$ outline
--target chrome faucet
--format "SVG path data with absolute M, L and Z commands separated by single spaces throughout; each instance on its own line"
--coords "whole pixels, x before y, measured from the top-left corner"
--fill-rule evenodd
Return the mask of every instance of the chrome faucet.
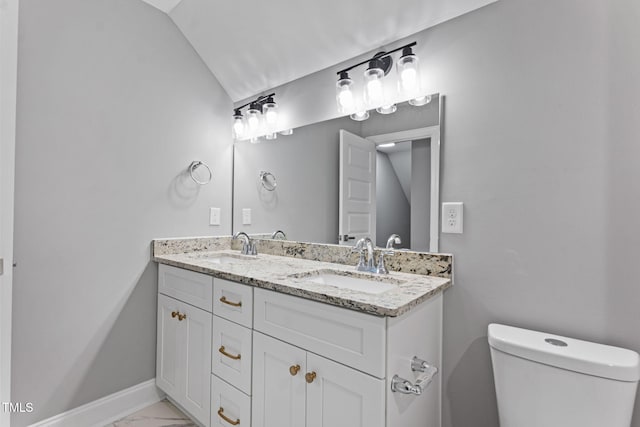
M 395 251 L 393 249 L 393 245 L 402 243 L 399 235 L 393 234 L 388 238 L 385 249 L 380 251 L 379 259 L 378 261 L 378 265 L 376 269 L 376 273 L 381 274 L 389 274 L 384 263 L 384 255 L 394 255 Z
M 286 236 L 284 232 L 282 230 L 278 230 L 271 234 L 271 239 L 276 239 L 280 236 L 282 240 L 286 240 Z
M 244 232 L 238 232 L 233 235 L 232 239 L 242 239 L 242 246 L 241 253 L 244 255 L 257 255 L 257 248 L 255 244 L 251 238 Z
M 358 252 L 360 256 L 356 269 L 360 271 L 376 272 L 376 269 L 374 265 L 374 260 L 373 243 L 369 237 L 365 237 L 358 240 L 356 244 L 352 250 L 352 252 Z M 364 258 L 364 251 L 365 247 L 367 251 L 367 262 L 365 265 Z

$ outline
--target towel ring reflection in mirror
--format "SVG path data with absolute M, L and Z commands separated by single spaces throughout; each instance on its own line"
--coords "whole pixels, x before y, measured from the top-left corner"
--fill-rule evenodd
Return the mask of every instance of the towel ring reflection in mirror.
M 268 191 L 273 191 L 276 189 L 277 183 L 275 176 L 271 173 L 266 171 L 261 171 L 259 175 L 259 179 L 262 186 L 264 188 Z
M 188 169 L 190 175 L 194 182 L 200 185 L 206 185 L 211 181 L 212 177 L 212 172 L 209 166 L 205 163 L 201 161 L 193 161 L 190 165 Z M 208 173 L 208 177 L 204 180 L 200 180 L 193 174 L 201 165 L 206 169 Z

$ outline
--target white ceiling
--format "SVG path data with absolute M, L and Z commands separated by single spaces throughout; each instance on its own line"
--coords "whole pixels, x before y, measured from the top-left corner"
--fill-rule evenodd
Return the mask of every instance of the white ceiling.
M 217 1 L 209 0 L 142 0 L 168 13 L 219 81 L 234 102 L 244 99 L 280 85 L 334 65 L 483 6 L 497 0 L 266 0 Z

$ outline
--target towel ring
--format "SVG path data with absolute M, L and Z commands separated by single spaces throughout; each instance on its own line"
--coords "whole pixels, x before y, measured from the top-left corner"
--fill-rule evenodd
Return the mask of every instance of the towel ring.
M 275 177 L 272 173 L 265 171 L 261 171 L 259 175 L 259 177 L 262 187 L 266 189 L 268 191 L 273 191 L 275 190 L 277 186 L 277 182 Z
M 205 185 L 209 183 L 211 181 L 212 177 L 212 172 L 209 166 L 205 163 L 201 161 L 193 161 L 190 165 L 188 169 L 191 177 L 193 181 L 200 185 Z M 194 175 L 195 170 L 199 168 L 200 166 L 204 166 L 207 170 L 209 175 L 207 179 L 205 181 L 201 181 L 197 179 Z

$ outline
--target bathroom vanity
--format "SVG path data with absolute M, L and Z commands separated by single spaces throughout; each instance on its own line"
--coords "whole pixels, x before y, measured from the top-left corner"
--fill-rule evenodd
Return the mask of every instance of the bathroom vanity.
M 434 368 L 441 368 L 442 314 L 442 291 L 450 286 L 451 256 L 407 252 L 390 264 L 390 275 L 376 275 L 354 271 L 355 260 L 349 249 L 335 245 L 317 245 L 278 241 L 260 241 L 261 250 L 257 256 L 244 256 L 232 248 L 228 238 L 154 240 L 154 260 L 159 263 L 157 385 L 179 406 L 203 426 L 301 427 L 306 426 L 417 426 L 440 427 L 441 381 Z M 400 265 L 424 274 L 414 274 L 398 271 Z

